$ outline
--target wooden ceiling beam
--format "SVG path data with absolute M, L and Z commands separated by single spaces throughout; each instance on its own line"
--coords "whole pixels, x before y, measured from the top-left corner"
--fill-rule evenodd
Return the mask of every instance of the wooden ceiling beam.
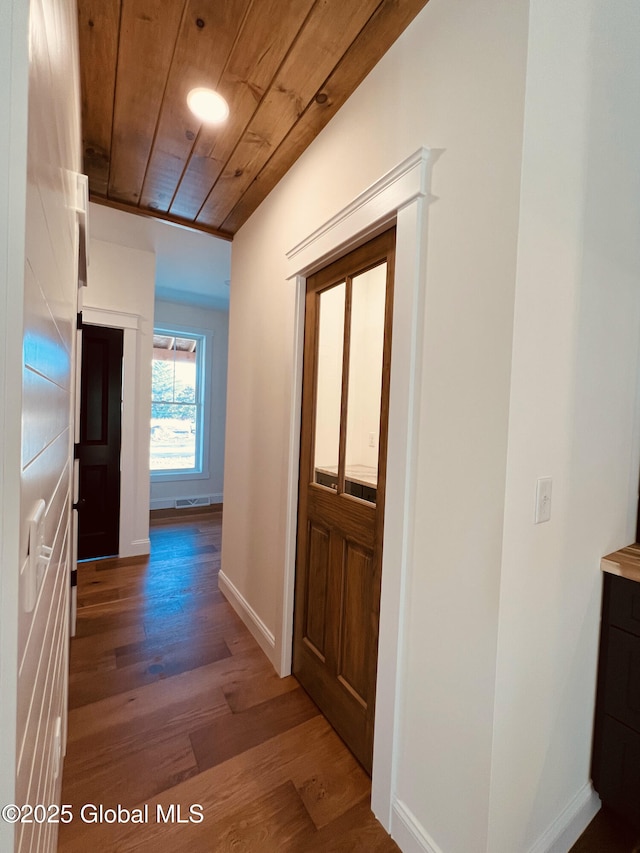
M 233 235 L 225 230 L 213 228 L 203 224 L 175 216 L 170 213 L 148 209 L 142 209 L 135 205 L 110 199 L 90 192 L 90 201 L 111 208 L 135 215 L 157 219 L 162 221 L 189 229 L 203 232 L 227 241 L 233 241 Z

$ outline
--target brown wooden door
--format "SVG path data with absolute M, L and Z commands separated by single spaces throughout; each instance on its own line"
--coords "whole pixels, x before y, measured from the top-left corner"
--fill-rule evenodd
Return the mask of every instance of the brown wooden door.
M 371 772 L 377 656 L 386 457 L 395 229 L 390 230 L 310 277 L 307 282 L 303 390 L 293 666 L 294 673 L 365 768 Z
M 119 554 L 121 415 L 123 343 L 123 330 L 87 325 L 83 328 L 82 348 L 80 430 L 80 442 L 76 450 L 79 461 L 78 542 L 78 559 L 88 559 Z

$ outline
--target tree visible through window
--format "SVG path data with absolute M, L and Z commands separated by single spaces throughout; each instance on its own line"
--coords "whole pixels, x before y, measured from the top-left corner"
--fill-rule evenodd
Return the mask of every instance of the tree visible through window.
M 199 367 L 203 340 L 199 337 L 182 335 L 178 336 L 166 331 L 155 330 L 153 341 L 150 467 L 152 471 L 180 472 L 192 472 L 201 470 L 200 454 L 201 409 L 200 392 L 201 380 Z

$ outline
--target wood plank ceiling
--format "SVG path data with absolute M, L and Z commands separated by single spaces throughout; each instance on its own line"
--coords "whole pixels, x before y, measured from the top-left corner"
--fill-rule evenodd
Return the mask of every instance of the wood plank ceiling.
M 428 0 L 78 0 L 81 70 L 84 169 L 89 177 L 91 199 L 111 206 L 174 221 L 228 238 L 241 226 L 425 4 Z M 185 104 L 188 91 L 199 85 L 217 89 L 229 103 L 231 114 L 223 126 L 201 125 Z

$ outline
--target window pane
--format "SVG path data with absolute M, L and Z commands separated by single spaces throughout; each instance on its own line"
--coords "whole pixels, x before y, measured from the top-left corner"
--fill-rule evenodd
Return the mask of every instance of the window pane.
M 323 485 L 333 486 L 336 481 L 338 467 L 340 432 L 345 302 L 346 284 L 343 282 L 319 294 L 318 360 L 316 398 L 315 451 L 314 455 L 315 465 L 314 481 Z
M 196 403 L 196 376 L 197 342 L 194 338 L 174 337 L 169 335 L 155 334 L 153 340 L 152 399 L 159 401 Z
M 154 334 L 153 339 L 153 344 L 154 350 L 157 349 L 164 351 L 171 350 L 173 349 L 174 336 L 170 335 L 158 334 Z
M 153 340 L 152 384 L 151 451 L 150 465 L 152 471 L 169 471 L 196 473 L 201 469 L 201 438 L 199 433 L 201 429 L 202 407 L 200 397 L 200 374 L 204 342 L 200 337 L 179 335 L 169 331 L 154 330 Z
M 380 423 L 386 282 L 386 262 L 354 278 L 352 284 L 351 326 L 345 470 L 345 492 L 375 503 L 378 472 L 378 450 Z
M 179 403 L 196 403 L 196 366 L 195 361 L 188 362 L 177 358 L 174 367 L 174 392 L 173 401 Z M 179 352 L 175 354 L 179 357 Z
M 151 422 L 151 455 L 150 464 L 151 470 L 192 469 L 196 466 L 196 425 L 197 409 L 196 405 L 172 404 L 153 402 Z
M 174 398 L 174 386 L 175 378 L 173 361 L 159 359 L 154 357 L 152 364 L 152 400 L 156 401 L 173 402 Z
M 174 355 L 175 361 L 175 402 L 196 403 L 196 340 L 188 338 L 176 338 Z

